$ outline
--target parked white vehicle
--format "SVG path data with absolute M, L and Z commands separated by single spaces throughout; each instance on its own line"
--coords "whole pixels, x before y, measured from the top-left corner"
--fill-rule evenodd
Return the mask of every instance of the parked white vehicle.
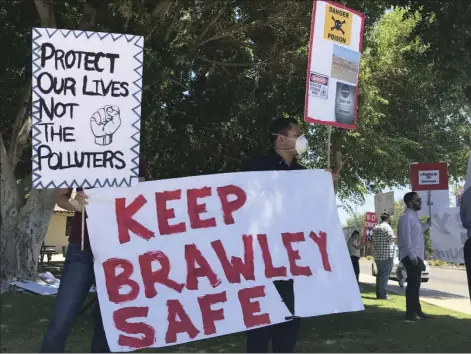
M 399 281 L 401 288 L 406 280 L 407 274 L 406 270 L 402 263 L 399 259 L 399 250 L 397 246 L 395 246 L 395 256 L 393 259 L 393 264 L 391 273 L 389 279 Z M 425 265 L 426 269 L 422 272 L 421 277 L 421 282 L 428 282 L 430 277 L 430 268 L 428 262 L 424 260 Z M 377 271 L 375 262 L 373 260 L 372 267 L 372 275 L 376 277 Z

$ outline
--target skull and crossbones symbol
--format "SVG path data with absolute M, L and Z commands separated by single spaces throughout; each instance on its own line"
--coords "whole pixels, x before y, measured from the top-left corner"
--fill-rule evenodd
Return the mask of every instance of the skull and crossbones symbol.
M 345 34 L 345 33 L 343 29 L 342 30 L 342 25 L 347 22 L 344 19 L 343 21 L 337 20 L 332 16 L 332 20 L 334 21 L 334 25 L 335 26 L 331 27 L 331 31 L 335 29 L 335 30 L 340 31 L 341 31 L 344 36 Z

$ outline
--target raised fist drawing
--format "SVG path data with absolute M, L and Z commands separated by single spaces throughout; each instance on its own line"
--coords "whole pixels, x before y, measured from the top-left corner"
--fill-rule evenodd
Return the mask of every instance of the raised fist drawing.
M 95 137 L 95 144 L 105 146 L 111 144 L 113 140 L 113 134 L 117 131 L 121 124 L 121 121 L 119 107 L 107 105 L 100 109 L 91 116 L 90 123 L 92 132 Z

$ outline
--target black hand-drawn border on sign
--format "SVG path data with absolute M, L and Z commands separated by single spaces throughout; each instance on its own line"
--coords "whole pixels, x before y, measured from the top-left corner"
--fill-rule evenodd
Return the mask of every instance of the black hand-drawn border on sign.
M 32 35 L 33 48 L 32 73 L 33 77 L 32 98 L 32 128 L 33 150 L 32 162 L 33 164 L 33 179 L 32 183 L 34 189 L 88 187 L 88 188 L 101 187 L 112 187 L 131 186 L 133 179 L 139 179 L 139 165 L 141 102 L 142 83 L 143 51 L 142 36 L 120 34 L 116 36 L 110 33 L 44 28 L 33 28 Z M 75 179 L 71 181 L 65 180 L 59 183 L 52 181 L 44 185 L 41 179 L 42 177 L 39 171 L 38 146 L 42 143 L 37 137 L 42 133 L 37 125 L 41 122 L 39 116 L 40 112 L 39 99 L 40 95 L 36 84 L 38 75 L 41 70 L 40 64 L 40 44 L 36 41 L 44 35 L 38 30 L 44 30 L 47 34 L 49 39 L 56 35 L 62 35 L 65 39 L 72 33 L 76 39 L 85 34 L 88 40 L 96 35 L 102 40 L 106 38 L 115 42 L 121 39 L 133 44 L 139 50 L 133 57 L 136 61 L 136 66 L 133 71 L 139 76 L 133 83 L 136 90 L 131 94 L 138 103 L 132 110 L 136 117 L 136 121 L 131 125 L 135 129 L 130 138 L 136 143 L 131 149 L 134 157 L 130 160 L 134 166 L 131 170 L 132 174 L 130 178 L 123 178 L 119 181 L 117 178 L 109 179 L 97 179 L 94 181 L 89 181 L 85 178 L 82 182 Z

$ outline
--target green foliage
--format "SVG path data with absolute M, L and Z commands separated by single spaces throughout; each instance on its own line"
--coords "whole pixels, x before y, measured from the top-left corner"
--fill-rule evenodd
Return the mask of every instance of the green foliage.
M 198 1 L 182 0 L 153 2 L 124 0 L 87 2 L 96 8 L 95 30 L 145 35 L 144 74 L 141 151 L 150 168 L 153 179 L 238 171 L 248 158 L 265 150 L 267 146 L 266 129 L 274 116 L 291 116 L 302 120 L 305 91 L 305 80 L 312 2 L 292 0 L 282 1 L 263 0 L 257 1 L 232 0 Z M 359 201 L 372 182 L 375 190 L 407 183 L 409 162 L 445 160 L 449 162 L 451 175 L 456 178 L 464 175 L 464 156 L 471 148 L 471 136 L 466 107 L 462 105 L 464 80 L 448 85 L 435 78 L 444 71 L 438 60 L 425 64 L 418 59 L 436 49 L 430 43 L 429 31 L 436 26 L 445 26 L 441 16 L 430 17 L 398 8 L 382 16 L 386 8 L 400 2 L 392 0 L 384 3 L 370 0 L 348 1 L 348 6 L 367 13 L 367 23 L 361 67 L 358 131 L 337 131 L 333 133 L 342 136 L 341 147 L 345 162 L 338 196 Z M 0 0 L 1 46 L 6 55 L 1 58 L 0 68 L 1 130 L 7 142 L 19 103 L 20 93 L 30 75 L 30 28 L 39 24 L 33 1 Z M 55 1 L 58 27 L 75 29 L 82 15 L 83 0 Z M 311 151 L 307 164 L 313 167 L 325 167 L 326 127 L 310 126 Z M 27 149 L 15 173 L 20 180 L 31 170 L 30 153 Z M 167 11 L 159 5 L 171 4 Z
M 451 178 L 457 179 L 464 175 L 466 166 L 465 162 L 467 154 L 471 151 L 471 127 L 469 106 L 463 105 L 463 87 L 458 85 L 446 85 L 435 78 L 444 70 L 432 61 L 426 64 L 416 58 L 428 54 L 431 46 L 417 30 L 425 21 L 431 28 L 435 25 L 436 17 L 425 17 L 419 12 L 413 12 L 398 8 L 386 13 L 365 35 L 365 47 L 361 62 L 359 93 L 358 130 L 343 133 L 342 149 L 345 162 L 340 185 L 340 197 L 349 197 L 357 203 L 361 203 L 363 194 L 369 191 L 378 193 L 387 187 L 409 184 L 409 164 L 415 162 L 448 161 Z M 317 129 L 313 132 L 312 140 L 315 144 L 315 155 L 320 157 L 321 163 L 325 163 L 325 129 Z
M 471 70 L 469 70 L 471 63 L 471 53 L 469 49 L 471 45 L 471 3 L 467 1 L 434 1 L 412 0 L 392 0 L 391 5 L 409 7 L 412 11 L 416 10 L 422 12 L 422 18 L 414 30 L 414 35 L 419 35 L 428 45 L 428 50 L 422 55 L 411 53 L 410 59 L 416 61 L 419 65 L 427 66 L 432 63 L 439 68 L 434 78 L 438 84 L 443 85 L 443 93 L 454 95 L 458 92 L 457 98 L 465 105 L 469 107 L 471 103 Z

